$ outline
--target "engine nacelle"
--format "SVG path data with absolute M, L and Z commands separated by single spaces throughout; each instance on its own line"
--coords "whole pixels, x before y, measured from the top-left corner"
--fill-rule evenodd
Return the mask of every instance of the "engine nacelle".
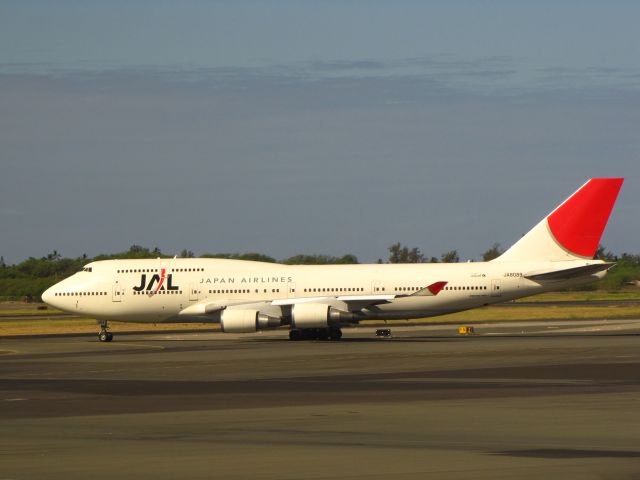
M 331 325 L 354 321 L 355 317 L 353 313 L 339 310 L 327 304 L 313 303 L 301 303 L 293 305 L 292 312 L 292 326 L 299 329 L 308 328 L 325 328 Z
M 222 331 L 226 333 L 246 333 L 255 332 L 259 330 L 279 327 L 282 323 L 281 317 L 273 317 L 265 314 L 261 314 L 259 310 L 243 309 L 226 309 L 222 314 L 220 319 Z

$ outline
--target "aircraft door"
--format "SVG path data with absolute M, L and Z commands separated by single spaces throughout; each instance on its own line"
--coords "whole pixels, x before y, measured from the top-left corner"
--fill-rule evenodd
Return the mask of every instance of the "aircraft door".
M 495 297 L 499 297 L 502 296 L 501 286 L 501 282 L 502 283 L 500 279 L 492 279 L 491 284 L 491 296 Z
M 372 282 L 371 293 L 373 295 L 383 294 L 382 282 L 378 280 L 375 280 Z
M 190 284 L 189 291 L 189 301 L 197 301 L 199 298 L 199 289 L 198 284 Z
M 296 295 L 296 284 L 291 282 L 288 282 L 287 285 L 287 294 L 288 298 L 294 298 Z
M 113 286 L 112 289 L 112 301 L 115 302 L 121 302 L 124 294 L 124 291 L 120 284 L 116 282 Z

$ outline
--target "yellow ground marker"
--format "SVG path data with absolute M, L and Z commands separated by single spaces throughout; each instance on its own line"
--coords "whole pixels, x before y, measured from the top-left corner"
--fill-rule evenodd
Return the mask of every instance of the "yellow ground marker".
M 473 326 L 461 326 L 459 327 L 458 328 L 458 334 L 463 335 L 468 335 L 473 334 L 475 333 L 474 328 Z

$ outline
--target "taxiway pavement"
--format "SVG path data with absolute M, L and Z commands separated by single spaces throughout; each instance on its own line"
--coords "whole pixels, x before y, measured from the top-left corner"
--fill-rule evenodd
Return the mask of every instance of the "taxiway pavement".
M 475 325 L 477 335 L 458 336 L 454 326 L 393 327 L 392 339 L 375 338 L 372 327 L 346 330 L 344 340 L 289 342 L 285 330 L 245 336 L 207 333 L 117 335 L 113 343 L 99 343 L 95 338 L 77 337 L 0 339 L 0 478 L 110 478 L 167 479 L 180 478 L 271 479 L 576 478 L 637 478 L 640 473 L 640 320 L 604 320 Z

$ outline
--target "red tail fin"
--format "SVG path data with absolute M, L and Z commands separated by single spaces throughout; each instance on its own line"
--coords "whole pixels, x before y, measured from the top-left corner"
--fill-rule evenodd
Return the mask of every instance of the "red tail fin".
M 586 257 L 593 257 L 596 251 L 619 192 L 623 182 L 623 178 L 598 178 L 589 180 L 586 184 L 549 215 L 548 220 L 549 227 L 557 242 L 566 249 L 575 254 Z
M 623 182 L 623 178 L 598 178 L 587 181 L 584 185 L 503 254 L 495 261 L 557 261 L 593 258 Z

